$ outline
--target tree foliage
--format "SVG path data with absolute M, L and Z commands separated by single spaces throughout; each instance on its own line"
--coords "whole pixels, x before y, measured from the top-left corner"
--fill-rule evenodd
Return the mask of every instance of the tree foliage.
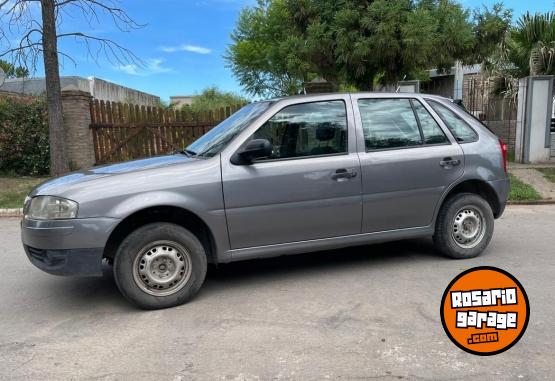
M 457 3 L 449 0 L 260 0 L 256 6 L 245 8 L 242 12 L 232 36 L 233 42 L 226 53 L 226 60 L 241 84 L 248 93 L 259 96 L 294 94 L 302 91 L 304 83 L 316 77 L 323 77 L 337 87 L 352 86 L 362 90 L 372 89 L 378 83 L 391 84 L 404 77 L 415 77 L 425 69 L 434 68 L 450 68 L 457 59 L 465 58 L 474 47 L 474 35 L 468 12 Z
M 6 78 L 21 78 L 28 77 L 29 75 L 29 71 L 28 69 L 24 67 L 18 66 L 17 67 L 10 63 L 4 60 L 0 60 L 0 68 L 4 71 Z
M 306 78 L 305 74 L 308 69 L 307 64 L 296 55 L 298 48 L 296 41 L 291 34 L 292 19 L 284 0 L 259 0 L 258 6 L 245 8 L 240 15 L 235 29 L 231 36 L 233 43 L 228 49 L 225 57 L 234 74 L 247 92 L 254 95 L 265 96 L 284 94 L 292 94 L 301 90 L 303 82 Z
M 507 48 L 507 58 L 511 62 L 519 69 L 518 74 L 522 76 L 529 75 L 551 75 L 555 74 L 555 13 L 550 12 L 543 14 L 538 14 L 532 15 L 528 12 L 520 18 L 517 22 L 516 28 L 511 33 Z
M 46 104 L 43 98 L 31 99 L 16 99 L 7 97 L 0 99 L 0 172 L 11 172 L 21 175 L 33 176 L 49 174 L 49 137 L 46 113 Z
M 199 94 L 194 96 L 191 106 L 183 106 L 194 112 L 201 112 L 217 110 L 223 107 L 240 105 L 248 102 L 246 99 L 232 92 L 224 92 L 215 87 L 208 87 Z
M 495 81 L 494 92 L 501 93 L 508 97 L 515 98 L 518 91 L 517 80 L 528 75 L 555 75 L 555 13 L 535 14 L 526 13 L 518 19 L 515 25 L 511 24 L 510 11 L 503 9 L 502 4 L 496 4 L 490 12 L 486 9 L 478 19 L 477 25 L 485 32 L 477 36 L 485 36 L 486 42 L 482 42 L 483 46 L 483 52 L 479 52 L 479 46 L 474 50 L 478 53 L 476 58 L 481 60 L 485 74 Z
M 499 60 L 499 48 L 505 46 L 512 27 L 512 10 L 505 8 L 502 2 L 494 4 L 491 9 L 485 6 L 478 10 L 474 10 L 473 31 L 475 36 L 473 49 L 467 58 L 468 63 L 480 63 L 485 65 L 485 69 Z

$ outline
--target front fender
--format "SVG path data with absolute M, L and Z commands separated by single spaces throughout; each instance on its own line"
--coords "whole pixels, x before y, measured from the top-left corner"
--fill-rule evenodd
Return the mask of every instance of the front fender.
M 204 214 L 210 209 L 206 203 L 190 195 L 171 191 L 153 191 L 136 194 L 122 199 L 115 203 L 105 212 L 107 217 L 117 218 L 122 219 L 141 210 L 158 206 L 172 206 L 186 209 L 198 215 Z M 223 208 L 217 208 L 214 210 L 223 210 Z
M 220 254 L 229 250 L 229 242 L 225 212 L 223 206 L 223 202 L 219 203 L 213 201 L 202 199 L 185 194 L 169 191 L 153 191 L 138 194 L 128 197 L 113 205 L 111 209 L 107 212 L 107 216 L 120 219 L 124 219 L 129 216 L 142 210 L 158 207 L 176 207 L 185 210 L 194 214 L 206 224 L 213 236 L 218 253 L 218 258 L 222 258 Z M 205 198 L 208 195 L 204 193 Z

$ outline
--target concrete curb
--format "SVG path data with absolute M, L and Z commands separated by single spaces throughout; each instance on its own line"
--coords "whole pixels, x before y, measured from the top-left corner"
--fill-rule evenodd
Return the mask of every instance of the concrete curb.
M 551 199 L 547 199 L 545 200 L 533 200 L 513 201 L 509 201 L 508 200 L 507 205 L 551 205 L 555 204 L 555 200 Z
M 22 217 L 23 213 L 23 209 L 21 208 L 15 208 L 11 209 L 0 209 L 0 218 L 5 217 Z

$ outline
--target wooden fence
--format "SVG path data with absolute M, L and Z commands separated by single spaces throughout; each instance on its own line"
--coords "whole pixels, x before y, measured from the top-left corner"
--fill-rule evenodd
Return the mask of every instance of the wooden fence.
M 242 105 L 233 106 L 202 113 L 196 113 L 186 110 L 177 110 L 94 100 L 90 102 L 91 122 L 90 127 L 92 131 L 96 164 L 115 162 L 166 154 L 176 150 L 181 150 L 226 118 L 239 109 Z

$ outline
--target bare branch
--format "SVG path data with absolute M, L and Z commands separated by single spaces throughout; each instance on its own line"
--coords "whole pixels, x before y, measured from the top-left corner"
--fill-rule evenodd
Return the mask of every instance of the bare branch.
M 142 67 L 145 63 L 129 49 L 125 47 L 113 40 L 94 36 L 80 32 L 72 32 L 68 33 L 57 34 L 57 38 L 73 37 L 78 40 L 85 42 L 90 57 L 98 64 L 100 53 L 102 53 L 106 57 L 111 64 L 116 64 L 120 65 L 127 64 L 140 64 Z M 93 53 L 91 42 L 98 44 L 96 54 Z
M 127 14 L 127 12 L 118 6 L 116 2 L 112 0 L 106 0 L 102 1 L 98 0 L 64 0 L 56 3 L 57 9 L 62 9 L 66 6 L 71 6 L 80 10 L 85 18 L 91 23 L 93 20 L 98 23 L 100 22 L 97 10 L 99 10 L 107 14 L 112 18 L 114 25 L 122 31 L 129 31 L 135 29 L 139 29 L 145 26 L 145 24 L 139 24 Z
M 0 57 L 10 57 L 12 62 L 17 63 L 34 72 L 38 58 L 42 55 L 42 24 L 29 9 L 30 3 L 40 3 L 41 0 L 0 0 Z M 76 13 L 81 15 L 92 28 L 101 23 L 101 17 L 108 15 L 119 30 L 127 32 L 134 29 L 142 28 L 144 25 L 138 23 L 129 16 L 119 5 L 119 0 L 55 0 L 55 17 L 58 28 L 63 28 L 62 17 L 75 17 Z M 57 33 L 57 39 L 72 37 L 79 43 L 84 44 L 88 56 L 99 65 L 102 55 L 113 65 L 124 65 L 135 64 L 142 67 L 146 64 L 130 50 L 114 40 L 97 36 L 83 32 L 67 32 Z M 76 61 L 67 53 L 58 51 L 59 55 L 76 65 Z M 19 35 L 18 42 L 14 46 L 13 35 Z

